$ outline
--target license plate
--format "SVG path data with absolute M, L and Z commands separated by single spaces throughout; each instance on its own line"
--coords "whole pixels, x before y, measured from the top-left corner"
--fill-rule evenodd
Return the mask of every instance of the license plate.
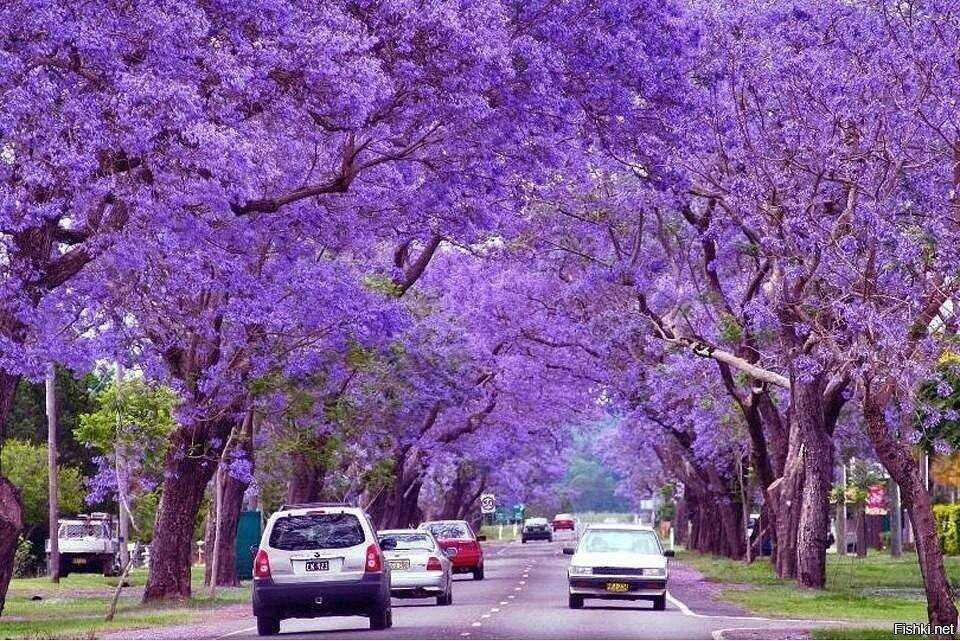
M 401 559 L 399 560 L 391 560 L 387 562 L 392 570 L 408 570 L 410 567 L 410 559 Z
M 616 593 L 628 592 L 630 587 L 628 583 L 616 582 L 611 582 L 606 584 L 606 588 L 608 592 L 618 592 Z
M 307 572 L 322 571 L 329 571 L 329 560 L 319 560 L 317 561 L 306 561 L 305 565 L 305 569 Z
M 88 562 L 86 558 L 78 557 L 80 558 L 74 558 L 72 562 L 76 565 L 84 565 Z

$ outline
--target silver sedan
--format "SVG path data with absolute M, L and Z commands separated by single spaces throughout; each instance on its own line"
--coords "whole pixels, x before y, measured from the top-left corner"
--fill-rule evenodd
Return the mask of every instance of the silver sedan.
M 378 531 L 378 537 L 382 545 L 385 540 L 393 541 L 392 549 L 384 550 L 384 556 L 391 570 L 391 595 L 400 598 L 419 598 L 436 597 L 438 605 L 452 605 L 452 563 L 444 553 L 436 540 L 429 531 L 405 529 Z

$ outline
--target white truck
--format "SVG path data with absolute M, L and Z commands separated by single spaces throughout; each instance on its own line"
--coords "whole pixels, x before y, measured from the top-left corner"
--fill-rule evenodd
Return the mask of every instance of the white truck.
M 119 564 L 119 540 L 116 524 L 112 515 L 105 513 L 93 513 L 91 514 L 80 514 L 72 518 L 63 518 L 59 520 L 58 539 L 60 577 L 68 576 L 71 572 L 90 573 L 101 573 L 105 576 L 112 576 L 118 574 Z M 46 545 L 48 568 L 50 567 L 50 544 L 48 539 Z

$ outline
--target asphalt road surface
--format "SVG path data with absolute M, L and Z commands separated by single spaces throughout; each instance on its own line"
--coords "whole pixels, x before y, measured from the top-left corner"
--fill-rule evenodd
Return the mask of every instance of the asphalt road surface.
M 670 597 L 665 611 L 653 611 L 649 602 L 587 601 L 583 610 L 570 610 L 567 602 L 566 569 L 570 559 L 561 553 L 561 543 L 532 542 L 527 544 L 487 546 L 484 581 L 474 581 L 466 574 L 455 579 L 453 606 L 437 607 L 434 599 L 393 599 L 393 628 L 382 631 L 370 631 L 368 619 L 361 617 L 338 617 L 284 620 L 279 638 L 314 639 L 564 639 L 718 638 L 737 635 L 741 629 L 801 629 L 807 626 L 795 621 L 783 621 L 744 616 L 691 586 L 669 584 Z M 233 631 L 224 633 L 220 638 L 231 639 L 257 638 L 254 617 L 233 623 Z

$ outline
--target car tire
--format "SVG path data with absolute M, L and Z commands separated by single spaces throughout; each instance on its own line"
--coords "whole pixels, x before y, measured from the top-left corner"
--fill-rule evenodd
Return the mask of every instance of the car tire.
M 280 630 L 280 619 L 269 617 L 257 616 L 257 631 L 259 636 L 272 636 L 278 634 Z
M 473 570 L 473 580 L 484 580 L 484 569 L 482 566 Z
M 436 602 L 438 606 L 448 606 L 452 604 L 452 591 L 449 590 L 443 594 L 439 595 Z
M 390 607 L 386 606 L 387 607 L 381 607 L 370 614 L 370 629 L 375 630 L 383 630 L 392 626 L 392 613 Z
M 666 598 L 664 594 L 663 596 L 655 597 L 653 600 L 653 609 L 659 611 L 665 610 L 666 602 Z
M 522 538 L 521 541 L 522 544 L 524 544 L 528 541 L 527 540 L 526 538 Z
M 581 609 L 584 604 L 584 600 L 582 596 L 570 594 L 569 597 L 569 609 Z

